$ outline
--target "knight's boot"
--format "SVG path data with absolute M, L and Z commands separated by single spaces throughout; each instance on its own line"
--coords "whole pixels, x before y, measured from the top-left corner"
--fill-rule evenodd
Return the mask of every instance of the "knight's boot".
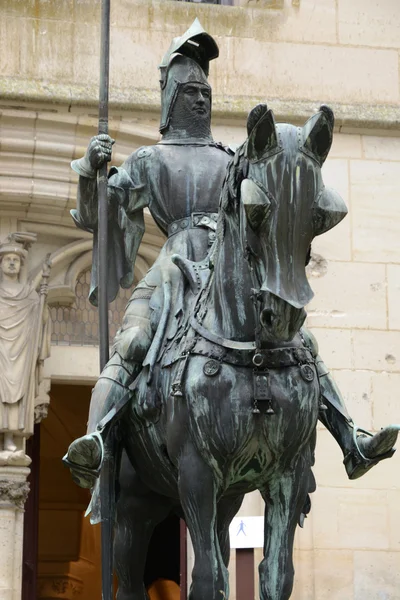
M 349 415 L 339 390 L 330 374 L 325 370 L 320 379 L 322 406 L 323 410 L 320 411 L 320 420 L 335 438 L 342 450 L 344 457 L 344 463 L 349 479 L 357 479 L 366 473 L 382 460 L 389 458 L 394 454 L 395 450 L 394 446 L 396 442 L 400 428 L 398 425 L 392 425 L 384 428 L 374 435 L 367 431 L 355 426 Z M 322 361 L 316 364 L 319 372 L 322 370 Z
M 394 446 L 400 429 L 399 425 L 392 425 L 383 429 L 375 435 L 363 429 L 356 427 L 348 412 L 340 392 L 329 371 L 318 354 L 318 343 L 313 334 L 308 329 L 304 328 L 300 332 L 304 343 L 310 350 L 315 360 L 320 386 L 320 407 L 319 418 L 338 443 L 343 452 L 346 471 L 350 479 L 357 479 L 366 473 L 381 460 L 392 457 L 395 451 Z
M 142 282 L 135 290 L 126 308 L 121 328 L 115 337 L 112 356 L 102 372 L 92 392 L 88 424 L 87 434 L 71 443 L 63 462 L 71 471 L 72 476 L 75 482 L 82 487 L 92 488 L 98 478 L 102 464 L 104 451 L 103 443 L 111 426 L 121 415 L 122 408 L 128 405 L 127 394 L 132 394 L 133 383 L 142 369 L 142 364 L 151 344 L 153 334 L 150 319 L 149 301 L 154 288 L 148 287 Z
M 102 372 L 92 392 L 88 426 L 88 434 L 75 440 L 70 444 L 67 454 L 62 461 L 70 469 L 73 480 L 81 487 L 92 488 L 98 478 L 103 460 L 104 448 L 103 443 L 111 426 L 116 418 L 121 416 L 122 405 L 132 392 L 129 388 L 134 382 L 141 370 L 141 363 L 127 363 L 116 352 L 111 358 Z

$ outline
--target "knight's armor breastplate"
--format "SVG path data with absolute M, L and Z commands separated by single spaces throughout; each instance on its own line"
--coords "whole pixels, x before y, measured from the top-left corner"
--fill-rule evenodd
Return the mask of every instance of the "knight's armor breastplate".
M 168 234 L 168 228 L 173 223 L 189 217 L 196 213 L 217 213 L 221 188 L 225 176 L 226 166 L 230 159 L 230 155 L 214 145 L 192 146 L 159 144 L 156 148 L 159 155 L 160 181 L 162 204 L 152 202 L 150 209 L 159 227 Z

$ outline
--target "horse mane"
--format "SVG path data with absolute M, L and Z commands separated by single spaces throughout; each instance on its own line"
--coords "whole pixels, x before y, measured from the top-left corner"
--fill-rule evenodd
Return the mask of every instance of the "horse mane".
M 213 263 L 213 258 L 218 252 L 220 246 L 223 240 L 225 228 L 225 222 L 227 215 L 232 214 L 237 208 L 238 200 L 239 196 L 238 192 L 241 183 L 245 177 L 245 171 L 247 163 L 245 156 L 245 148 L 246 142 L 244 142 L 236 151 L 226 168 L 226 172 L 221 191 L 219 203 L 219 213 L 216 234 L 216 241 L 211 252 L 210 259 Z
M 228 164 L 226 169 L 226 173 L 221 192 L 219 207 L 220 212 L 229 212 L 234 208 L 238 198 L 238 190 L 242 181 L 245 177 L 244 169 L 247 161 L 245 157 L 245 142 L 237 149 L 234 155 Z

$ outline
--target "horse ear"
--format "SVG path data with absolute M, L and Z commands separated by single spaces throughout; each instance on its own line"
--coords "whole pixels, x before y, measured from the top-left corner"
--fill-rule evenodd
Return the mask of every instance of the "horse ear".
M 332 144 L 334 121 L 334 113 L 327 105 L 322 105 L 318 113 L 309 119 L 303 127 L 303 150 L 307 153 L 311 153 L 318 163 L 322 166 L 329 153 Z
M 251 161 L 255 161 L 259 160 L 278 147 L 278 141 L 273 112 L 269 110 L 266 104 L 258 105 L 250 112 L 247 123 L 248 138 L 246 156 Z

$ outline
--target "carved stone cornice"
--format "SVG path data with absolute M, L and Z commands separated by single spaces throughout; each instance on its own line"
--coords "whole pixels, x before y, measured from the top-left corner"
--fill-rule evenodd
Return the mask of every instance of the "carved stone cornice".
M 29 483 L 25 481 L 20 481 L 8 479 L 0 479 L 0 505 L 10 505 L 20 509 L 23 509 L 25 503 L 30 489 Z
M 86 105 L 89 113 L 98 103 L 98 85 L 88 84 L 84 88 L 79 84 L 42 81 L 35 79 L 19 79 L 9 76 L 0 76 L 0 99 L 4 102 L 14 103 L 18 101 L 20 105 L 32 103 L 47 103 L 50 95 L 52 106 L 56 105 L 69 107 Z M 385 130 L 399 131 L 400 126 L 399 112 L 400 108 L 397 104 L 359 103 L 356 98 L 352 102 L 346 103 L 337 101 L 329 102 L 335 113 L 336 128 L 358 128 L 379 131 Z M 160 94 L 158 89 L 129 88 L 129 92 L 123 88 L 114 86 L 110 91 L 110 107 L 119 112 L 153 113 L 160 114 Z M 239 95 L 213 94 L 213 117 L 242 120 L 247 118 L 249 108 L 261 102 L 258 95 Z M 304 122 L 323 99 L 313 101 L 300 99 L 283 99 L 279 97 L 270 97 L 268 104 L 273 108 L 276 120 L 282 122 Z M 130 132 L 133 146 L 150 145 L 158 141 L 156 130 L 143 133 L 138 129 L 136 135 Z

